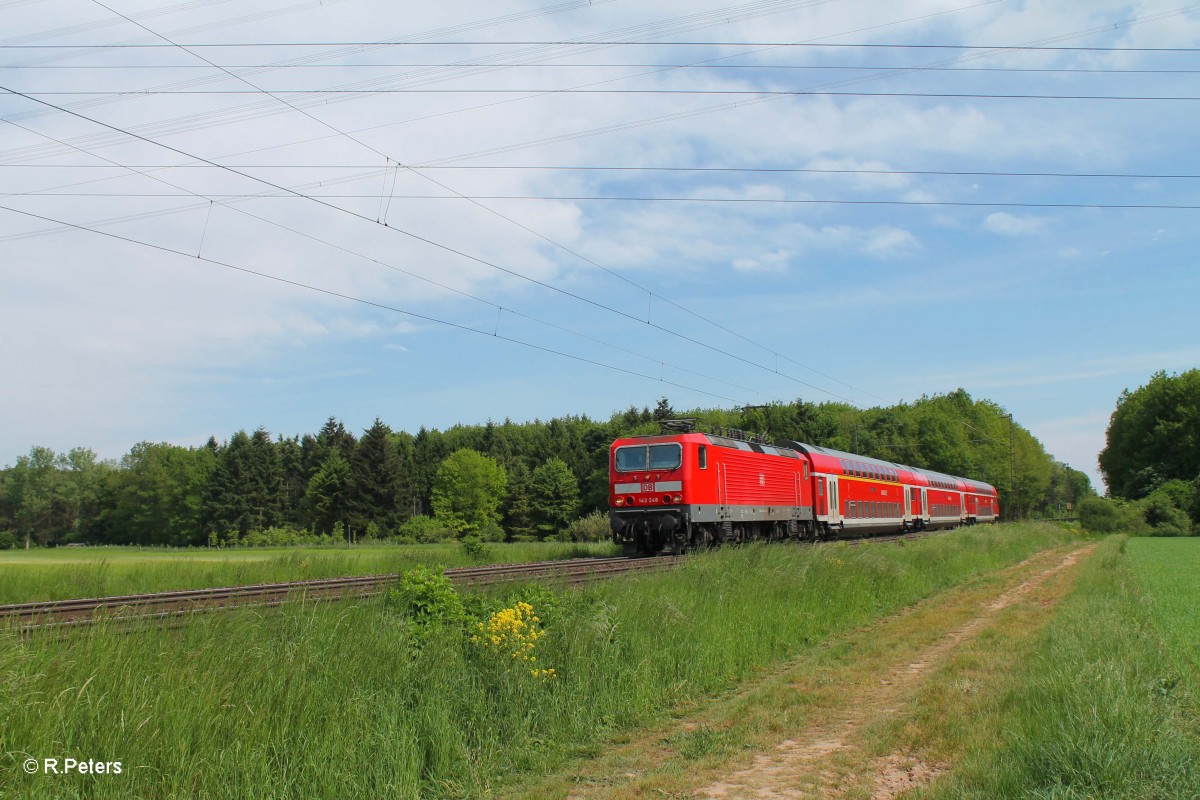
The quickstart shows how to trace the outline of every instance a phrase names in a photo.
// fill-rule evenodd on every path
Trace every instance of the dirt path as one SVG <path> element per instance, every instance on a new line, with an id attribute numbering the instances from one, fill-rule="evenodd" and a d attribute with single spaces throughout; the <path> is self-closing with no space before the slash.
<path id="1" fill-rule="evenodd" d="M 957 656 L 968 655 L 981 631 L 1007 630 L 1003 647 L 1029 636 L 1052 616 L 1056 604 L 1070 588 L 1070 568 L 1095 548 L 1091 546 L 1056 548 L 941 593 L 867 627 L 851 632 L 767 673 L 733 693 L 695 708 L 669 725 L 599 749 L 591 760 L 576 762 L 576 774 L 559 773 L 499 796 L 561 800 L 627 800 L 631 798 L 723 798 L 729 800 L 819 798 L 888 800 L 935 779 L 949 767 L 922 750 L 920 725 L 939 725 L 938 720 L 922 719 L 913 736 L 894 736 L 880 745 L 879 731 L 903 729 L 932 710 L 916 700 L 931 685 L 932 673 Z M 987 661 L 987 666 L 1003 675 L 1004 653 Z"/>
<path id="2" fill-rule="evenodd" d="M 1096 546 L 1092 545 L 1065 555 L 1061 560 L 1005 592 L 984 607 L 978 615 L 946 634 L 941 640 L 921 651 L 917 658 L 892 669 L 877 685 L 850 698 L 842 714 L 820 725 L 804 729 L 798 736 L 780 743 L 772 753 L 757 756 L 749 767 L 730 773 L 696 792 L 702 798 L 754 798 L 758 800 L 798 800 L 802 798 L 833 798 L 845 796 L 844 786 L 849 782 L 862 786 L 864 776 L 871 787 L 869 796 L 875 800 L 888 800 L 907 790 L 924 785 L 946 769 L 944 765 L 925 763 L 914 757 L 896 754 L 876 759 L 869 765 L 874 775 L 857 775 L 853 781 L 838 767 L 839 755 L 856 746 L 853 741 L 866 725 L 899 712 L 903 704 L 912 697 L 930 666 L 944 661 L 950 652 L 981 631 L 998 612 L 1008 607 L 1076 563 Z"/>

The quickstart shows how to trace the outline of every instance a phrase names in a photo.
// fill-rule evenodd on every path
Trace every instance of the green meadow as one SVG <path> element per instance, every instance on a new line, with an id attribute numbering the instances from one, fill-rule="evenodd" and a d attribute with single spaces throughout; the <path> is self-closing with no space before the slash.
<path id="1" fill-rule="evenodd" d="M 1082 565 L 1074 588 L 1001 691 L 979 701 L 975 737 L 980 746 L 973 748 L 932 795 L 939 800 L 1029 798 L 1064 800 L 1103 798 L 1194 800 L 1200 796 L 1200 673 L 1196 669 L 1200 598 L 1200 539 L 1127 538 L 1122 534 L 1105 540 Z"/>
<path id="2" fill-rule="evenodd" d="M 775 664 L 819 647 L 838 634 L 899 611 L 929 596 L 1068 540 L 1071 536 L 1053 525 L 1019 524 L 965 530 L 905 543 L 729 548 L 697 555 L 668 572 L 627 576 L 576 590 L 527 585 L 484 594 L 456 594 L 428 574 L 392 597 L 210 614 L 175 629 L 148 624 L 121 636 L 97 626 L 68 637 L 0 635 L 0 797 L 53 798 L 476 798 L 598 752 L 623 736 L 727 690 Z M 123 762 L 121 775 L 25 775 L 23 762 L 51 757 Z M 398 563 L 358 561 L 368 572 Z M 207 569 L 232 570 L 238 561 L 216 561 Z M 134 561 L 130 569 L 157 568 L 151 562 Z M 351 558 L 316 552 L 312 557 Z"/>
<path id="3" fill-rule="evenodd" d="M 370 574 L 400 573 L 420 564 L 447 567 L 614 555 L 620 551 L 609 543 L 584 544 L 541 542 L 535 543 L 488 544 L 481 553 L 472 554 L 456 543 L 253 548 L 242 549 L 105 547 L 81 547 L 0 551 L 0 604 L 242 585 Z"/>

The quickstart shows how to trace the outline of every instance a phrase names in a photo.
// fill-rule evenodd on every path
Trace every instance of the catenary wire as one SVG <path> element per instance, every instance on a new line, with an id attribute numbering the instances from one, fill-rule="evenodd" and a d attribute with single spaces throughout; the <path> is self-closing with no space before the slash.
<path id="1" fill-rule="evenodd" d="M 916 67 L 901 65 L 855 65 L 845 64 L 823 65 L 735 64 L 690 63 L 686 64 L 636 63 L 552 63 L 530 62 L 495 62 L 487 66 L 529 69 L 575 69 L 657 68 L 683 71 L 692 70 L 752 70 L 764 72 L 786 70 L 819 71 L 869 71 L 874 72 L 907 71 L 916 68 L 923 72 L 976 73 L 1030 73 L 1119 75 L 1164 74 L 1196 74 L 1200 69 L 1161 68 L 1149 69 L 1103 68 L 1031 68 L 1009 67 Z M 274 70 L 309 69 L 450 68 L 458 65 L 451 62 L 425 62 L 421 63 L 298 64 L 223 64 L 228 69 Z M 125 64 L 121 65 L 0 65 L 1 69 L 28 70 L 192 70 L 208 70 L 209 66 L 200 64 Z"/>
<path id="2" fill-rule="evenodd" d="M 914 92 L 848 92 L 844 91 L 747 89 L 743 90 L 689 89 L 557 89 L 533 87 L 529 88 L 412 89 L 299 89 L 279 88 L 246 90 L 22 90 L 27 96 L 147 96 L 170 95 L 374 95 L 401 94 L 515 94 L 532 93 L 562 95 L 675 95 L 776 97 L 783 96 L 903 98 L 1055 100 L 1134 101 L 1198 101 L 1200 96 L 1183 95 L 1165 96 L 1133 95 L 1072 95 Z"/>
<path id="3" fill-rule="evenodd" d="M 612 306 L 602 303 L 512 270 L 495 263 L 406 230 L 384 224 L 385 228 L 496 270 L 547 289 L 551 291 L 637 322 L 724 356 L 781 376 L 814 390 L 853 404 L 852 400 L 836 393 L 746 358 L 737 355 L 718 347 L 633 315 Z M 29 97 L 0 85 L 0 90 L 55 108 L 69 114 L 176 153 L 186 158 L 203 162 L 290 194 L 300 193 L 258 177 L 227 166 L 217 164 L 162 142 L 158 142 L 68 109 L 55 106 L 47 101 Z M 316 203 L 368 222 L 380 224 L 366 216 L 316 197 L 308 196 Z"/>
<path id="4" fill-rule="evenodd" d="M 619 346 L 512 308 L 504 306 L 468 292 L 356 251 L 310 233 L 258 215 L 228 203 L 221 202 L 222 207 L 316 242 L 347 254 L 431 285 L 446 291 L 491 307 L 501 314 L 506 310 L 512 315 L 659 365 L 750 393 L 775 400 L 782 400 L 770 394 L 687 368 Z M 210 213 L 215 196 L 186 189 L 165 179 L 139 172 L 134 168 L 125 166 L 102 155 L 83 150 L 72 145 L 67 145 L 85 155 L 107 161 L 114 168 L 124 169 L 187 193 L 173 196 L 189 196 L 208 201 Z M 59 139 L 16 122 L 0 120 L 8 124 L 49 139 L 62 143 Z M 202 236 L 200 253 L 204 246 Z"/>
<path id="5" fill-rule="evenodd" d="M 495 216 L 525 231 L 567 253 L 630 285 L 645 291 L 649 298 L 646 323 L 651 325 L 650 312 L 655 296 L 654 292 L 587 257 L 573 249 L 558 242 L 495 209 L 470 198 L 453 188 L 410 167 L 403 167 L 408 171 L 437 186 L 456 195 Z M 233 73 L 199 54 L 191 52 L 188 48 L 178 44 L 114 10 L 99 0 L 92 0 L 95 4 L 128 20 L 139 27 L 218 69 L 241 82 L 283 104 L 330 130 L 383 157 L 390 163 L 390 155 L 318 118 L 300 108 L 274 93 L 261 88 L 241 75 Z M 716 327 L 775 355 L 777 365 L 780 354 L 697 313 L 672 300 L 661 298 L 672 306 L 702 320 L 708 321 Z M 861 391 L 847 383 L 831 377 L 793 359 L 785 357 L 789 361 L 807 370 L 848 387 L 853 391 Z M 799 379 L 791 378 L 802 385 L 822 391 L 841 399 L 848 399 Z M 824 5 L 835 0 L 808 0 L 800 5 L 806 7 Z M 784 7 L 795 6 L 795 2 L 783 2 Z M 395 159 L 398 169 L 403 166 L 399 159 Z M 997 0 L 985 0 L 984 5 L 993 3 Z M 724 353 L 725 351 L 705 345 L 711 349 Z M 387 225 L 386 216 L 382 221 Z M 682 337 L 695 341 L 692 337 Z M 395 178 L 393 173 L 393 188 Z"/>
<path id="6" fill-rule="evenodd" d="M 7 206 L 0 205 L 0 209 L 57 225 L 84 231 L 186 258 L 205 262 L 217 266 L 355 303 L 468 332 L 513 343 L 542 352 L 559 356 L 633 376 L 655 381 L 737 404 L 742 401 L 712 392 L 614 365 L 580 356 L 494 332 L 487 331 L 414 311 L 397 307 L 276 275 L 160 245 Z"/>
<path id="7" fill-rule="evenodd" d="M 1200 205 L 1174 204 L 1090 203 L 1066 203 L 1015 201 L 944 201 L 922 200 L 800 198 L 724 198 L 690 197 L 601 196 L 503 195 L 482 195 L 460 196 L 405 194 L 388 194 L 388 198 L 395 200 L 469 200 L 604 202 L 658 202 L 662 203 L 824 205 L 879 205 L 896 206 L 1057 208 L 1070 209 L 1123 209 L 1198 210 Z M 32 191 L 20 193 L 0 192 L 0 197 L 162 198 L 200 196 L 186 191 L 183 193 L 125 192 L 76 192 Z M 379 194 L 287 194 L 210 192 L 201 195 L 208 198 L 235 199 L 309 200 L 314 198 L 329 199 L 376 199 Z M 654 294 L 660 300 L 666 299 Z"/>
<path id="8" fill-rule="evenodd" d="M 1200 52 L 1200 48 L 1188 47 L 1060 46 L 1028 45 L 983 45 L 875 43 L 809 43 L 766 41 L 701 41 L 681 42 L 638 40 L 628 41 L 576 39 L 555 40 L 490 40 L 422 42 L 398 42 L 383 40 L 345 41 L 196 43 L 187 45 L 191 48 L 348 47 L 491 46 L 561 46 L 584 45 L 680 47 L 719 47 L 726 46 L 749 47 L 903 49 L 1029 51 L 1136 52 Z M 165 44 L 109 44 L 39 45 L 0 45 L 0 49 L 165 49 L 174 46 Z M 1115 24 L 1100 26 L 1097 30 L 1112 30 Z M 1195 8 L 1188 7 L 1168 13 L 1181 13 Z"/>
<path id="9" fill-rule="evenodd" d="M 1157 18 L 1161 18 L 1165 16 L 1170 16 L 1170 14 L 1178 13 L 1177 11 L 1175 12 L 1167 12 L 1164 14 L 1158 14 Z M 651 296 L 653 301 L 653 293 L 650 293 L 650 298 Z M 236 172 L 236 170 L 233 171 Z M 1141 18 L 1144 19 L 1146 18 Z M 1045 41 L 1047 40 L 1042 40 Z M 1130 24 L 1132 24 L 1131 22 Z M 743 336 L 742 338 L 744 338 Z M 777 353 L 776 355 L 778 355 Z M 144 26 L 143 27 L 144 29 Z M 802 382 L 803 384 L 803 381 Z"/>
<path id="10" fill-rule="evenodd" d="M 1165 12 L 1164 14 L 1154 15 L 1154 18 L 1161 18 L 1165 16 L 1169 16 L 1173 14 L 1179 13 L 1178 9 L 1177 11 L 1169 12 Z M 1139 18 L 1139 20 L 1136 20 L 1125 23 L 1127 24 L 1133 24 L 1133 22 L 1146 20 L 1149 17 L 1145 17 L 1143 18 Z M 651 297 L 651 301 L 653 298 L 653 293 L 650 293 Z M 1055 39 L 1060 39 L 1064 37 L 1062 37 L 1055 37 Z M 263 183 L 268 183 L 268 185 L 270 185 L 268 181 Z M 1049 40 L 1043 40 L 1043 42 L 1046 41 L 1051 41 Z M 140 26 L 144 28 L 146 26 Z M 1072 34 L 1075 35 L 1079 35 L 1077 34 Z M 746 337 L 742 337 L 740 338 L 744 338 Z M 236 172 L 236 170 L 233 171 Z M 544 238 L 546 237 L 541 237 Z M 809 384 L 804 384 L 807 385 Z"/>
<path id="11" fill-rule="evenodd" d="M 1114 179 L 1200 179 L 1200 173 L 1178 174 L 1156 173 L 1094 173 L 937 170 L 803 168 L 745 167 L 699 167 L 547 165 L 430 165 L 414 164 L 413 167 L 429 171 L 442 170 L 477 171 L 485 170 L 510 171 L 583 171 L 627 172 L 792 174 L 903 175 L 926 176 L 1091 178 Z M 0 169 L 103 169 L 126 168 L 154 170 L 187 169 L 213 169 L 208 164 L 153 164 L 112 166 L 96 164 L 77 164 L 9 163 L 0 165 Z M 376 171 L 358 177 L 369 178 L 382 172 L 377 164 L 270 164 L 235 164 L 242 169 L 363 169 Z"/>

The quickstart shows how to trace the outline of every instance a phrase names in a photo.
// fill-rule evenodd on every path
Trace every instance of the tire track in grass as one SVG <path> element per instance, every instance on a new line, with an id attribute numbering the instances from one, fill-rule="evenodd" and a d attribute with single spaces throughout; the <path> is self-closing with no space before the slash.
<path id="1" fill-rule="evenodd" d="M 869 764 L 867 774 L 846 775 L 844 755 L 859 747 L 854 741 L 866 726 L 901 712 L 904 704 L 911 699 L 926 672 L 990 623 L 992 618 L 1092 552 L 1095 543 L 1069 553 L 1058 562 L 1002 593 L 967 622 L 950 631 L 934 644 L 921 650 L 917 658 L 894 667 L 879 684 L 850 698 L 841 714 L 777 745 L 773 752 L 757 755 L 749 766 L 726 775 L 698 791 L 696 796 L 729 800 L 798 800 L 802 798 L 844 798 L 844 785 L 869 783 L 871 800 L 890 800 L 902 793 L 926 784 L 948 769 L 946 764 L 926 763 L 911 755 L 893 754 Z"/>
<path id="2" fill-rule="evenodd" d="M 789 662 L 763 671 L 761 676 L 716 699 L 681 709 L 673 722 L 631 735 L 622 735 L 558 771 L 499 790 L 494 796 L 511 800 L 615 800 L 627 798 L 682 798 L 721 797 L 720 792 L 703 793 L 758 765 L 774 769 L 776 779 L 747 794 L 732 784 L 724 788 L 726 798 L 836 797 L 841 798 L 891 797 L 935 778 L 943 767 L 898 752 L 877 759 L 852 735 L 872 723 L 908 720 L 896 711 L 922 684 L 920 678 L 940 660 L 932 657 L 938 647 L 948 655 L 984 623 L 971 624 L 979 617 L 991 618 L 1090 552 L 1091 547 L 1069 544 L 1037 552 L 1022 561 L 970 579 L 882 619 L 829 640 Z M 1033 608 L 1035 614 L 1048 619 L 1061 588 L 1060 581 Z M 785 777 L 787 765 L 807 765 L 807 775 Z M 889 745 L 873 755 L 901 748 Z"/>

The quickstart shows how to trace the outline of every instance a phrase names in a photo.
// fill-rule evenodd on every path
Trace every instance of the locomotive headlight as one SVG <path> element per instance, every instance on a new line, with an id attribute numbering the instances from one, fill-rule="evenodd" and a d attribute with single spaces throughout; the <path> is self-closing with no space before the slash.
<path id="1" fill-rule="evenodd" d="M 619 507 L 624 505 L 624 498 L 619 496 L 618 495 L 615 499 L 615 505 Z"/>
<path id="2" fill-rule="evenodd" d="M 676 504 L 680 503 L 682 499 L 681 495 L 677 494 L 676 494 L 673 499 Z"/>
<path id="3" fill-rule="evenodd" d="M 663 499 L 664 504 L 670 504 L 671 502 L 671 496 L 669 495 L 665 495 L 664 494 Z"/>

